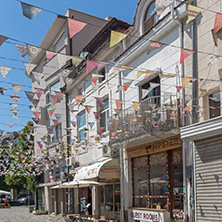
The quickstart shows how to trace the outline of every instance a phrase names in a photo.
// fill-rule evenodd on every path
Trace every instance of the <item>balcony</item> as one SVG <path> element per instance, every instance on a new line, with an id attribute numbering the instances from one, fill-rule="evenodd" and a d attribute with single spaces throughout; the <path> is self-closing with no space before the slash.
<path id="1" fill-rule="evenodd" d="M 110 141 L 113 145 L 113 143 L 120 143 L 127 140 L 127 141 L 137 139 L 141 137 L 154 136 L 165 134 L 174 135 L 178 134 L 179 127 L 180 121 L 179 119 L 180 115 L 180 110 L 179 105 L 177 100 L 171 101 L 167 103 L 161 105 L 161 99 L 159 95 L 154 97 L 150 97 L 142 101 L 136 113 L 133 105 L 127 109 L 123 110 L 120 116 L 115 115 L 111 117 L 110 132 Z"/>

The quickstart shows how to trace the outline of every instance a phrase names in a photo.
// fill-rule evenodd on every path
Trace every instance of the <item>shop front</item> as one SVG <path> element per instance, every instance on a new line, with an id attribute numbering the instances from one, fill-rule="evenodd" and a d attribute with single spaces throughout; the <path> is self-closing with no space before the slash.
<path id="1" fill-rule="evenodd" d="M 93 218 L 95 222 L 95 220 L 105 220 L 120 221 L 120 172 L 120 168 L 119 159 L 108 159 L 101 162 L 98 162 L 88 166 L 82 167 L 76 172 L 75 176 L 73 181 L 62 184 L 57 188 L 74 188 L 74 205 L 75 213 L 71 216 L 78 218 L 86 216 Z"/>
<path id="2" fill-rule="evenodd" d="M 132 197 L 132 207 L 128 209 L 128 215 L 129 221 L 162 221 L 164 222 L 171 221 L 172 218 L 177 219 L 183 219 L 183 176 L 182 153 L 182 144 L 179 136 L 175 136 L 166 139 L 143 145 L 144 146 L 129 148 L 126 152 L 126 157 L 128 158 L 131 165 Z"/>

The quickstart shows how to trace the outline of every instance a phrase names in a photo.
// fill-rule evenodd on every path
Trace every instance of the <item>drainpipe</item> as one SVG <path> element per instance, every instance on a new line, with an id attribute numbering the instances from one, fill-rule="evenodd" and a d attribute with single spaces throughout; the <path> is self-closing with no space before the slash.
<path id="1" fill-rule="evenodd" d="M 196 206 L 195 199 L 196 195 L 195 190 L 195 163 L 194 146 L 194 142 L 192 148 L 193 149 L 192 156 L 192 164 L 193 168 L 192 169 L 192 179 L 191 177 L 192 185 L 192 199 L 191 197 L 192 203 L 192 221 L 196 221 L 196 209 L 195 211 Z M 195 81 L 192 86 L 192 97 L 193 95 L 192 104 L 192 124 L 198 122 L 197 108 L 195 107 L 194 106 L 194 105 L 198 105 L 198 81 Z M 194 19 L 192 23 L 192 50 L 197 51 L 197 29 L 196 20 Z M 198 56 L 197 52 L 192 55 L 192 77 L 194 78 L 198 78 L 198 63 L 197 65 L 198 60 Z M 192 0 L 192 5 L 196 6 L 197 5 L 197 1 L 196 0 Z"/>

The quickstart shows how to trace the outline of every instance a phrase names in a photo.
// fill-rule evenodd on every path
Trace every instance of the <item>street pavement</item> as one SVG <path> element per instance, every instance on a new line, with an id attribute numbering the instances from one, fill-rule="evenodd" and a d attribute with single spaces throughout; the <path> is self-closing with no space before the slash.
<path id="1" fill-rule="evenodd" d="M 0 222 L 65 222 L 65 221 L 61 215 L 56 216 L 54 215 L 34 215 L 31 213 L 29 213 L 29 207 L 27 206 L 17 206 L 19 207 L 4 208 L 0 208 Z"/>

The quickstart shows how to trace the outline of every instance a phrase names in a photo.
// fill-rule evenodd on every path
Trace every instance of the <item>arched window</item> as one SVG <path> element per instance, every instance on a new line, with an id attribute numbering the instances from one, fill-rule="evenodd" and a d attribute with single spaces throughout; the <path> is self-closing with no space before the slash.
<path id="1" fill-rule="evenodd" d="M 148 30 L 149 29 L 157 22 L 158 18 L 156 11 L 156 2 L 154 1 L 150 3 L 147 9 L 144 19 L 144 31 Z"/>

